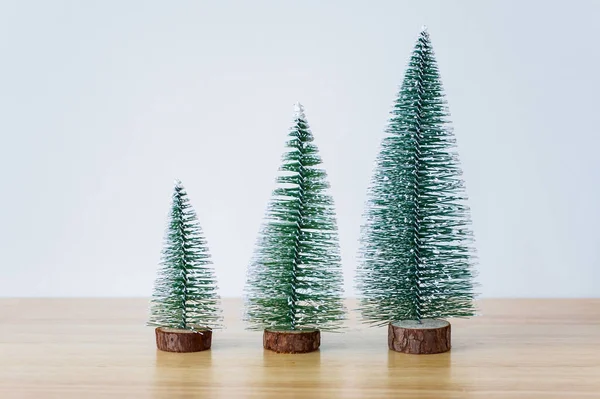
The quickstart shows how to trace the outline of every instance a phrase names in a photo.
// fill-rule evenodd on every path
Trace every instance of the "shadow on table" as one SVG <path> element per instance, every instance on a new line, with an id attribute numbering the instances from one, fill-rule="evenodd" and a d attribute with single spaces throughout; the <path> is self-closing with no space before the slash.
<path id="1" fill-rule="evenodd" d="M 428 397 L 436 397 L 436 392 L 460 391 L 461 387 L 457 383 L 452 376 L 452 351 L 440 354 L 422 355 L 413 355 L 401 353 L 389 350 L 387 363 L 388 367 L 388 372 L 387 385 L 389 389 L 399 389 L 413 391 L 414 398 Z"/>
<path id="2" fill-rule="evenodd" d="M 153 391 L 156 398 L 173 397 L 178 397 L 191 394 L 206 393 L 209 388 L 213 385 L 212 354 L 212 350 L 190 353 L 174 353 L 157 350 L 156 353 L 154 374 L 153 377 Z"/>
<path id="3" fill-rule="evenodd" d="M 203 367 L 210 368 L 212 361 L 212 350 L 207 350 L 198 352 L 186 353 L 178 353 L 156 350 L 155 365 L 157 369 L 172 369 L 201 368 Z"/>
<path id="4" fill-rule="evenodd" d="M 320 350 L 308 353 L 288 354 L 277 353 L 269 350 L 263 350 L 262 364 L 265 369 L 273 368 L 278 369 L 283 368 L 308 369 L 315 370 L 320 367 L 321 359 L 321 354 Z"/>
<path id="5" fill-rule="evenodd" d="M 311 393 L 317 390 L 324 388 L 327 384 L 327 379 L 326 370 L 322 370 L 321 363 L 321 355 L 320 351 L 301 354 L 280 354 L 267 350 L 263 350 L 262 365 L 260 372 L 260 383 L 264 386 L 282 393 L 286 393 L 291 384 L 295 387 L 302 387 L 305 391 L 306 396 L 311 398 Z"/>

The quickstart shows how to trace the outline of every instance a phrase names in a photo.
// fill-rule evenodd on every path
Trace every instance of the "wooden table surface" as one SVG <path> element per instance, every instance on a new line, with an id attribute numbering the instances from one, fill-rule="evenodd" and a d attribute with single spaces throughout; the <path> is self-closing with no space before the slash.
<path id="1" fill-rule="evenodd" d="M 438 355 L 407 355 L 388 351 L 386 328 L 370 328 L 358 323 L 355 314 L 350 315 L 347 332 L 342 334 L 323 334 L 321 350 L 310 354 L 286 355 L 263 351 L 262 332 L 245 332 L 240 321 L 241 301 L 237 299 L 224 299 L 224 314 L 228 329 L 214 333 L 212 351 L 187 354 L 174 354 L 156 351 L 153 328 L 144 326 L 148 302 L 143 299 L 0 299 L 0 398 L 188 398 L 440 398 L 561 398 L 600 398 L 600 299 L 576 300 L 483 300 L 479 304 L 483 316 L 465 320 L 451 320 L 453 328 L 453 347 L 450 352 Z"/>

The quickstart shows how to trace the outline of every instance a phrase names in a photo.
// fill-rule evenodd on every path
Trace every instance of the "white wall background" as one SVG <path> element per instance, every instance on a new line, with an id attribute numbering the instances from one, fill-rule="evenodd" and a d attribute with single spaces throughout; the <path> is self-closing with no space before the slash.
<path id="1" fill-rule="evenodd" d="M 600 252 L 598 234 L 600 219 L 598 96 L 600 89 L 600 3 L 591 1 L 280 1 L 20 1 L 0 2 L 0 296 L 143 296 L 151 294 L 174 177 L 180 178 L 187 187 L 211 247 L 223 296 L 241 295 L 245 270 L 272 186 L 296 100 L 303 102 L 326 164 L 337 204 L 347 292 L 351 297 L 358 235 L 365 194 L 387 116 L 421 25 L 429 26 L 449 101 L 470 197 L 479 254 L 480 290 L 483 296 L 557 297 L 600 296 Z"/>

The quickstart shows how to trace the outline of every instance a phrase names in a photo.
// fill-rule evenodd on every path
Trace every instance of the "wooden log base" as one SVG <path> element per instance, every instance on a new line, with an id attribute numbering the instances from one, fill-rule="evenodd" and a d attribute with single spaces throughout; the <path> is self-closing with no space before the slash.
<path id="1" fill-rule="evenodd" d="M 264 348 L 279 353 L 306 353 L 318 350 L 320 346 L 320 330 L 298 330 L 278 331 L 265 329 L 263 336 L 263 344 Z"/>
<path id="2" fill-rule="evenodd" d="M 450 323 L 444 320 L 436 319 L 424 319 L 420 322 L 413 320 L 406 320 L 390 323 L 388 330 L 388 343 L 389 349 L 399 352 L 411 354 L 433 354 L 446 352 L 450 350 L 451 346 L 451 328 Z"/>
<path id="3" fill-rule="evenodd" d="M 183 353 L 186 352 L 196 352 L 211 349 L 212 331 L 207 329 L 193 331 L 184 329 L 178 329 L 162 327 L 157 327 L 155 331 L 157 348 L 162 351 Z"/>

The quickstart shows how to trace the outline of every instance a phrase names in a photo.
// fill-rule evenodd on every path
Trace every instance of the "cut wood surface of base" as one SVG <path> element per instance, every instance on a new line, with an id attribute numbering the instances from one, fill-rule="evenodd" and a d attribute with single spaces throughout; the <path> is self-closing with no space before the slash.
<path id="1" fill-rule="evenodd" d="M 424 319 L 419 321 L 413 320 L 406 320 L 390 323 L 388 327 L 388 347 L 392 350 L 409 354 L 436 354 L 446 352 L 451 349 L 451 328 L 450 323 L 444 320 L 434 319 Z"/>
<path id="2" fill-rule="evenodd" d="M 197 352 L 210 349 L 212 337 L 212 331 L 204 329 L 202 330 L 193 330 L 179 329 L 164 327 L 157 327 L 155 330 L 156 344 L 158 349 L 163 351 L 184 353 L 189 352 Z"/>
<path id="3" fill-rule="evenodd" d="M 301 330 L 285 331 L 271 330 L 265 329 L 263 335 L 263 345 L 265 349 L 280 353 L 306 353 L 318 350 L 320 346 L 320 330 Z"/>
<path id="4" fill-rule="evenodd" d="M 409 355 L 389 350 L 386 341 L 387 327 L 370 327 L 361 323 L 358 314 L 351 312 L 345 330 L 340 333 L 321 332 L 322 342 L 319 351 L 302 354 L 283 354 L 264 349 L 261 340 L 264 331 L 247 331 L 240 319 L 243 304 L 240 299 L 223 299 L 224 330 L 219 330 L 210 350 L 191 353 L 174 353 L 157 350 L 153 328 L 146 326 L 148 299 L 0 299 L 0 399 L 95 399 L 99 398 L 156 399 L 189 398 L 282 399 L 294 398 L 327 399 L 349 398 L 448 399 L 600 399 L 600 299 L 482 300 L 476 304 L 482 315 L 469 319 L 448 319 L 452 326 L 452 350 L 434 355 Z M 358 307 L 353 299 L 344 304 L 350 309 Z"/>

